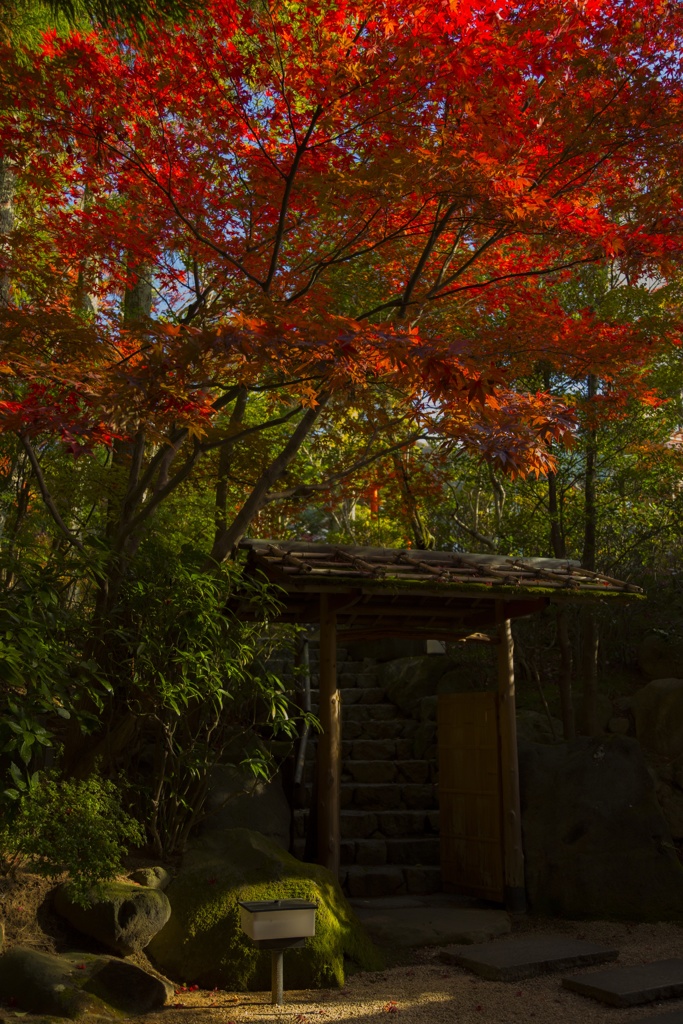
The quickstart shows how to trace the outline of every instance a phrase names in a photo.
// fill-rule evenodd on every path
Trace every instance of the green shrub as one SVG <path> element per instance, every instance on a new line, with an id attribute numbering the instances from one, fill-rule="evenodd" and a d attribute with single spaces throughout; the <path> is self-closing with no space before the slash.
<path id="1" fill-rule="evenodd" d="M 99 882 L 111 879 L 122 871 L 121 858 L 130 846 L 140 845 L 145 837 L 141 825 L 122 809 L 118 789 L 113 783 L 93 775 L 84 780 L 58 780 L 55 776 L 44 775 L 22 799 L 13 822 L 6 829 L 3 838 L 10 852 L 25 856 L 36 871 L 49 877 L 68 871 L 74 900 L 87 906 L 89 890 Z"/>

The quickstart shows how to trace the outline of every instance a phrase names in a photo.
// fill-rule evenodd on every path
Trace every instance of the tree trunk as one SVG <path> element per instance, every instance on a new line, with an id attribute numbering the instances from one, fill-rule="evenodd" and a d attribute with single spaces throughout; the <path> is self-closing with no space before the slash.
<path id="1" fill-rule="evenodd" d="M 15 183 L 15 176 L 6 160 L 0 159 L 0 308 L 8 306 L 11 298 L 11 282 L 9 270 L 6 265 L 9 260 L 9 236 L 13 228 L 14 223 L 13 206 Z"/>
<path id="2" fill-rule="evenodd" d="M 599 640 L 595 609 L 586 603 L 581 610 L 581 662 L 582 688 L 582 731 L 588 735 L 597 735 L 600 731 L 598 722 L 597 703 L 597 663 Z M 595 572 L 597 533 L 597 504 L 596 495 L 597 473 L 597 428 L 590 423 L 586 431 L 586 460 L 584 482 L 584 531 L 582 561 L 582 567 Z M 589 403 L 597 395 L 597 378 L 592 373 L 587 379 L 587 392 Z M 592 411 L 589 405 L 589 416 Z"/>

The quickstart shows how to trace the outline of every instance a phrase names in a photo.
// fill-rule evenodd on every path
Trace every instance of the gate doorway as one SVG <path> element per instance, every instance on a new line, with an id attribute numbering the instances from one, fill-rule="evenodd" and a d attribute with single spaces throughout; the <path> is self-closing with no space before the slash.
<path id="1" fill-rule="evenodd" d="M 442 882 L 445 890 L 503 903 L 505 893 L 502 824 L 503 816 L 499 733 L 498 696 L 495 692 L 441 694 L 438 699 L 439 801 Z"/>

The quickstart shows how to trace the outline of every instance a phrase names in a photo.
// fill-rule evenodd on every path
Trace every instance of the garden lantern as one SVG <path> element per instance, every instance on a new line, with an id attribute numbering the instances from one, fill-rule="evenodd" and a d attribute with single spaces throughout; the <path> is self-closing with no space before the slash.
<path id="1" fill-rule="evenodd" d="M 283 957 L 286 949 L 303 947 L 305 938 L 315 936 L 315 904 L 301 899 L 285 899 L 266 901 L 239 901 L 241 926 L 246 935 L 260 948 L 271 950 L 272 964 L 271 982 L 272 986 L 272 1005 L 283 1005 Z"/>

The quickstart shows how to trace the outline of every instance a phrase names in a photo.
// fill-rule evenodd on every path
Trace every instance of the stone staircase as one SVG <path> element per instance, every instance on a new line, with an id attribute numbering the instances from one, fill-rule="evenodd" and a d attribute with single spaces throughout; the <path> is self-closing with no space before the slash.
<path id="1" fill-rule="evenodd" d="M 350 897 L 374 897 L 437 892 L 441 887 L 439 860 L 439 821 L 436 767 L 436 723 L 420 723 L 408 717 L 389 701 L 381 684 L 382 667 L 373 660 L 352 661 L 341 648 L 337 655 L 342 710 L 341 853 L 340 881 Z M 312 797 L 316 739 L 312 733 L 307 750 L 306 779 L 306 807 L 295 811 L 294 855 L 304 858 L 309 810 Z M 310 658 L 312 711 L 316 712 L 318 696 L 318 649 L 311 643 Z"/>

